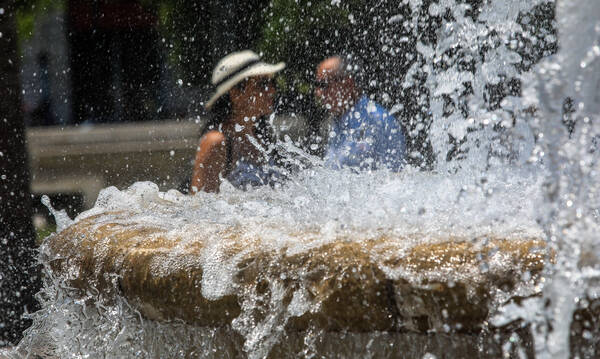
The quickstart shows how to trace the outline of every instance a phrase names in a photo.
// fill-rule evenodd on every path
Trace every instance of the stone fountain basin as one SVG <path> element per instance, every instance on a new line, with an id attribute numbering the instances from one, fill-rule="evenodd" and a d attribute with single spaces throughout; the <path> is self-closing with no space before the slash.
<path id="1" fill-rule="evenodd" d="M 249 238 L 243 235 L 243 228 L 226 227 L 218 229 L 220 240 L 220 259 L 232 264 L 230 289 L 220 296 L 207 296 L 202 286 L 207 264 L 207 249 L 210 245 L 200 234 L 188 233 L 185 240 L 161 227 L 133 222 L 129 212 L 110 212 L 95 215 L 78 221 L 59 233 L 48 237 L 45 243 L 47 262 L 53 275 L 75 289 L 80 295 L 109 301 L 117 296 L 123 297 L 146 318 L 158 321 L 180 320 L 195 326 L 227 327 L 240 313 L 242 304 L 250 293 L 265 298 L 272 298 L 273 282 L 277 281 L 282 303 L 292 315 L 286 323 L 286 330 L 299 331 L 315 326 L 324 330 L 356 332 L 404 330 L 423 333 L 434 331 L 473 332 L 481 329 L 499 305 L 511 300 L 538 294 L 537 285 L 543 265 L 553 257 L 542 240 L 537 238 L 495 238 L 490 236 L 477 238 L 441 236 L 417 240 L 380 233 L 366 236 L 347 234 L 321 245 L 312 245 L 301 251 L 291 251 L 284 247 L 277 249 L 260 244 L 260 238 Z M 296 233 L 299 239 L 314 237 L 315 233 Z M 406 246 L 406 241 L 414 241 L 414 245 Z"/>

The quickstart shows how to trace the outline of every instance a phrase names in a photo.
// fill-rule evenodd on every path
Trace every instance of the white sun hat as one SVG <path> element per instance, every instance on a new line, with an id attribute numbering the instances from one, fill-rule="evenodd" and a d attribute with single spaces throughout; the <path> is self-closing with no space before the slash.
<path id="1" fill-rule="evenodd" d="M 262 62 L 257 54 L 250 50 L 245 50 L 230 54 L 221 59 L 214 69 L 211 82 L 217 90 L 205 105 L 205 109 L 210 109 L 215 102 L 219 98 L 240 82 L 249 77 L 256 76 L 273 74 L 278 72 L 285 68 L 285 63 L 281 62 L 273 65 Z"/>

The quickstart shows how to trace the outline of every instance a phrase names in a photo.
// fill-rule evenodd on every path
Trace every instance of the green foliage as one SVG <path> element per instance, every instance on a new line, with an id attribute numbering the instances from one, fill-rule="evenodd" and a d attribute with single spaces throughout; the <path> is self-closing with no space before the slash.
<path id="1" fill-rule="evenodd" d="M 53 0 L 26 0 L 19 3 L 16 11 L 17 35 L 19 39 L 19 44 L 33 36 L 35 22 L 41 17 L 39 16 L 50 11 L 64 9 L 65 5 L 65 1 Z"/>
<path id="2" fill-rule="evenodd" d="M 270 6 L 264 10 L 265 14 L 258 50 L 263 53 L 265 59 L 272 62 L 285 61 L 288 65 L 287 73 L 288 79 L 287 83 L 296 91 L 307 94 L 311 90 L 308 84 L 314 75 L 315 65 L 328 55 L 334 54 L 345 50 L 344 47 L 352 33 L 352 16 L 351 10 L 355 3 L 363 3 L 363 1 L 348 1 L 343 4 L 332 4 L 332 0 L 272 0 Z"/>
<path id="3" fill-rule="evenodd" d="M 35 13 L 26 11 L 18 10 L 17 13 L 17 33 L 20 41 L 30 39 L 33 35 L 35 19 Z"/>
<path id="4" fill-rule="evenodd" d="M 56 232 L 56 225 L 52 224 L 51 226 L 50 224 L 42 228 L 38 228 L 36 231 L 36 244 L 39 246 L 46 237 Z"/>
<path id="5" fill-rule="evenodd" d="M 347 10 L 341 7 L 333 6 L 327 1 L 318 1 L 314 2 L 303 0 L 298 1 L 292 0 L 273 0 L 270 7 L 265 11 L 268 12 L 262 33 L 262 38 L 258 49 L 264 52 L 266 57 L 272 60 L 282 56 L 288 58 L 298 54 L 295 50 L 304 49 L 302 55 L 306 54 L 315 56 L 314 51 L 307 51 L 307 47 L 322 46 L 312 41 L 323 39 L 325 34 L 330 35 L 329 31 L 335 32 L 335 30 L 347 27 L 349 23 Z"/>

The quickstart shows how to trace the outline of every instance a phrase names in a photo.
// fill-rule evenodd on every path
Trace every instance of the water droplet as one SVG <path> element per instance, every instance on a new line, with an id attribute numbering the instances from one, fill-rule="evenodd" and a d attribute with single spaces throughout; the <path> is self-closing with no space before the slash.
<path id="1" fill-rule="evenodd" d="M 57 232 L 60 232 L 67 227 L 70 226 L 73 222 L 64 209 L 59 211 L 53 208 L 50 201 L 49 197 L 47 195 L 43 195 L 41 199 L 42 204 L 44 204 L 48 209 L 54 217 L 57 225 Z"/>

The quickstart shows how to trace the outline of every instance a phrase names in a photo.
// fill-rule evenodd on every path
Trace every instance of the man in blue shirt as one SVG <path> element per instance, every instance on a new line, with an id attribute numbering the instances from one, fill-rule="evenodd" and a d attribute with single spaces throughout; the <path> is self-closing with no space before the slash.
<path id="1" fill-rule="evenodd" d="M 361 169 L 376 169 L 387 168 L 393 171 L 399 171 L 404 163 L 405 157 L 405 138 L 402 130 L 395 118 L 379 105 L 360 92 L 352 76 L 347 70 L 347 66 L 338 55 L 324 60 L 317 66 L 315 94 L 334 118 L 333 126 L 329 135 L 329 143 L 325 158 L 325 162 L 328 167 L 339 169 L 343 167 L 353 167 Z"/>

